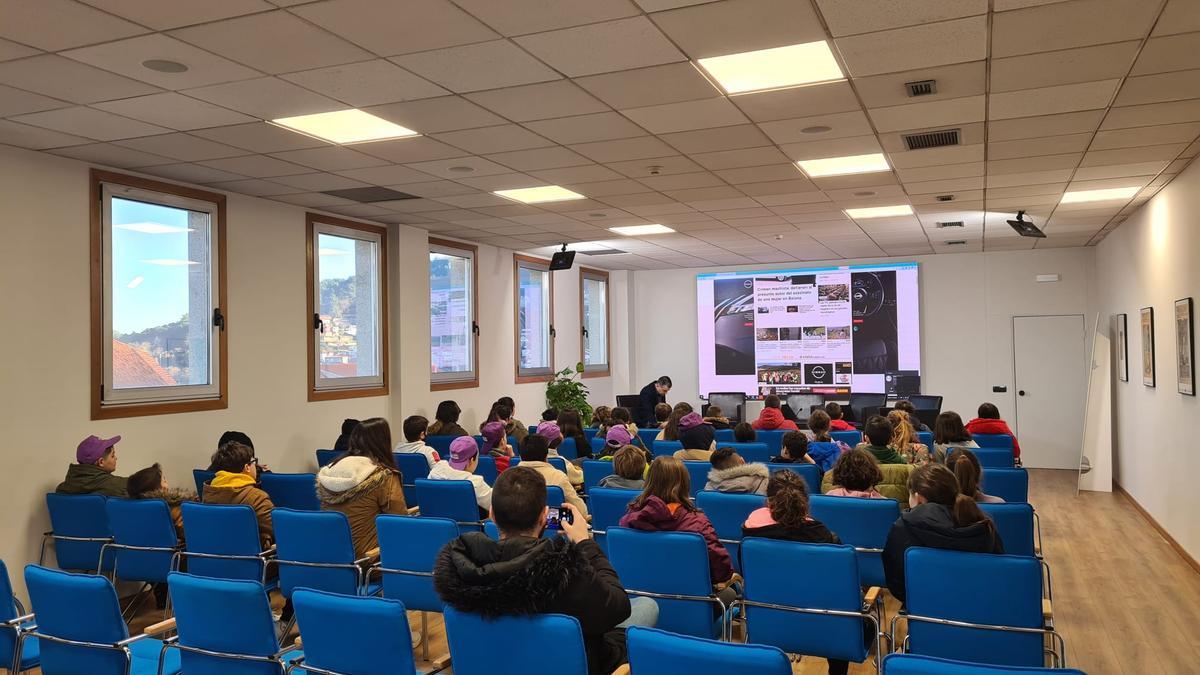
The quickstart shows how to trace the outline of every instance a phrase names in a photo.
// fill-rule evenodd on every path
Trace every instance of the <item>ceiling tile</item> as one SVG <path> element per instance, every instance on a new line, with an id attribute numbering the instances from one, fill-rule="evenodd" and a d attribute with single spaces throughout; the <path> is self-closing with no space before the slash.
<path id="1" fill-rule="evenodd" d="M 504 124 L 506 120 L 457 95 L 371 107 L 366 111 L 424 134 Z"/>
<path id="2" fill-rule="evenodd" d="M 321 191 L 362 187 L 369 187 L 367 184 L 341 176 L 325 173 L 312 173 L 306 174 L 278 177 L 272 181 L 307 191 Z"/>
<path id="3" fill-rule="evenodd" d="M 261 155 L 250 155 L 250 156 L 210 160 L 199 162 L 204 166 L 255 178 L 264 178 L 311 173 L 312 169 L 307 167 Z"/>
<path id="4" fill-rule="evenodd" d="M 571 82 L 563 80 L 554 82 L 500 89 L 468 95 L 469 99 L 509 119 L 520 122 L 610 111 L 608 107 Z"/>
<path id="5" fill-rule="evenodd" d="M 987 55 L 987 20 L 985 16 L 979 16 L 837 39 L 836 43 L 851 74 L 858 77 L 950 64 L 983 60 Z"/>
<path id="6" fill-rule="evenodd" d="M 692 154 L 691 158 L 706 168 L 713 170 L 726 169 L 775 164 L 788 161 L 788 157 L 773 146 L 752 148 L 705 153 Z"/>
<path id="7" fill-rule="evenodd" d="M 620 114 L 613 112 L 598 113 L 526 122 L 525 126 L 547 138 L 562 144 L 582 143 L 632 137 L 644 135 L 645 131 Z"/>
<path id="8" fill-rule="evenodd" d="M 91 144 L 60 148 L 50 151 L 54 154 L 80 160 L 89 163 L 98 164 L 122 168 L 134 168 L 171 163 L 172 159 L 107 143 L 95 143 Z"/>
<path id="9" fill-rule="evenodd" d="M 1061 114 L 988 121 L 988 139 L 996 141 L 1011 140 L 1058 135 L 1096 130 L 1105 115 L 1105 110 L 1096 110 Z"/>
<path id="10" fill-rule="evenodd" d="M 387 186 L 402 192 L 428 198 L 475 193 L 476 189 L 472 187 L 463 185 L 452 181 L 439 180 L 421 182 L 389 184 Z M 351 172 L 343 172 L 349 176 Z"/>
<path id="11" fill-rule="evenodd" d="M 746 118 L 725 96 L 707 99 L 666 104 L 641 108 L 627 109 L 619 111 L 652 133 L 661 134 L 698 129 L 704 129 L 748 123 Z"/>
<path id="12" fill-rule="evenodd" d="M 28 114 L 13 118 L 13 121 L 104 141 L 108 141 L 166 133 L 171 130 L 118 115 L 86 107 L 71 107 Z"/>
<path id="13" fill-rule="evenodd" d="M 1104 130 L 1200 121 L 1200 100 L 1187 100 L 1110 109 L 1100 128 Z"/>
<path id="14" fill-rule="evenodd" d="M 169 33 L 174 37 L 268 73 L 275 74 L 311 69 L 368 59 L 371 55 L 358 47 L 283 10 L 230 19 L 176 30 Z"/>
<path id="15" fill-rule="evenodd" d="M 1110 43 L 1141 38 L 1147 33 L 1157 14 L 1158 4 L 1135 0 L 1074 0 L 1013 11 L 996 13 L 993 18 L 992 37 L 992 56 L 996 58 L 1098 44 Z"/>
<path id="16" fill-rule="evenodd" d="M 1088 148 L 1093 136 L 1090 132 L 1069 135 L 995 142 L 988 144 L 988 159 L 1008 159 L 1034 156 L 1083 152 Z"/>
<path id="17" fill-rule="evenodd" d="M 939 166 L 898 169 L 895 171 L 904 182 L 911 182 L 985 175 L 985 166 L 983 161 Z"/>
<path id="18" fill-rule="evenodd" d="M 614 108 L 630 108 L 708 98 L 720 93 L 691 63 L 684 62 L 579 78 L 575 82 Z"/>
<path id="19" fill-rule="evenodd" d="M 1141 75 L 1191 69 L 1196 65 L 1196 54 L 1200 49 L 1200 32 L 1172 36 L 1152 38 L 1146 42 L 1130 74 Z"/>
<path id="20" fill-rule="evenodd" d="M 110 41 L 146 32 L 145 28 L 72 0 L 38 0 L 34 2 L 11 1 L 0 2 L 0 37 L 6 37 L 34 47 L 50 51 L 57 51 L 88 44 Z"/>
<path id="21" fill-rule="evenodd" d="M 703 167 L 685 156 L 667 156 L 620 162 L 611 162 L 607 164 L 608 167 L 626 176 L 635 178 L 682 173 L 690 173 L 702 171 Z"/>
<path id="22" fill-rule="evenodd" d="M 825 34 L 820 22 L 810 3 L 791 0 L 724 0 L 724 1 L 673 10 L 655 14 L 652 19 L 684 52 L 694 59 L 806 43 L 825 39 Z"/>
<path id="23" fill-rule="evenodd" d="M 258 153 L 266 153 L 325 146 L 326 142 L 266 123 L 255 123 L 196 130 L 193 135 Z"/>
<path id="24" fill-rule="evenodd" d="M 571 149 L 597 162 L 606 163 L 662 157 L 666 157 L 674 154 L 674 149 L 651 135 L 642 137 L 569 145 Z"/>
<path id="25" fill-rule="evenodd" d="M 360 107 L 428 98 L 446 95 L 450 92 L 386 60 L 377 59 L 369 61 L 334 66 L 284 75 L 283 79 L 355 107 Z"/>
<path id="26" fill-rule="evenodd" d="M 0 85 L 0 117 L 6 117 L 26 113 L 70 106 L 69 103 L 38 94 Z"/>
<path id="27" fill-rule="evenodd" d="M 956 99 L 911 104 L 868 110 L 872 120 L 879 132 L 890 132 L 908 129 L 927 128 L 980 121 L 985 118 L 984 104 L 986 97 L 981 95 Z"/>
<path id="28" fill-rule="evenodd" d="M 71 135 L 5 120 L 0 120 L 0 143 L 30 149 L 43 149 L 67 146 L 74 146 L 89 143 L 90 139 Z"/>
<path id="29" fill-rule="evenodd" d="M 846 81 L 828 83 L 761 92 L 742 94 L 730 97 L 731 101 L 751 119 L 757 122 L 763 122 L 791 118 L 799 112 L 816 115 L 848 111 L 859 110 L 860 106 L 852 88 Z"/>
<path id="30" fill-rule="evenodd" d="M 369 167 L 337 171 L 338 174 L 351 179 L 379 186 L 388 186 L 412 182 L 420 182 L 429 180 L 429 176 L 422 172 L 402 166 L 394 165 L 387 165 L 383 166 Z"/>
<path id="31" fill-rule="evenodd" d="M 1097 133 L 1090 147 L 1093 150 L 1103 150 L 1185 142 L 1190 142 L 1200 135 L 1200 122 L 1186 123 L 1103 131 Z"/>
<path id="32" fill-rule="evenodd" d="M 187 162 L 245 155 L 244 150 L 183 133 L 174 133 L 120 141 L 118 145 Z"/>
<path id="33" fill-rule="evenodd" d="M 732 184 L 739 184 L 802 179 L 803 175 L 794 163 L 784 163 L 778 164 L 718 170 L 714 172 L 725 181 Z"/>
<path id="34" fill-rule="evenodd" d="M 446 0 L 406 0 L 402 3 L 391 0 L 329 0 L 304 5 L 290 10 L 300 16 L 380 55 L 387 56 L 417 52 L 495 39 L 498 35 L 476 19 Z"/>
<path id="35" fill-rule="evenodd" d="M 699 188 L 721 186 L 725 184 L 721 179 L 708 172 L 693 173 L 653 176 L 640 179 L 641 183 L 654 190 L 659 191 L 678 190 L 692 188 Z"/>
<path id="36" fill-rule="evenodd" d="M 582 165 L 591 163 L 588 159 L 563 147 L 556 146 L 552 147 L 507 152 L 488 155 L 489 159 L 519 171 L 529 171 Z"/>
<path id="37" fill-rule="evenodd" d="M 0 63 L 0 83 L 76 103 L 87 103 L 142 95 L 157 92 L 158 88 L 52 54 L 47 54 L 24 59 Z"/>
<path id="38" fill-rule="evenodd" d="M 1127 106 L 1188 99 L 1200 98 L 1200 69 L 1134 77 L 1126 79 L 1113 105 L 1118 106 Z"/>
<path id="39" fill-rule="evenodd" d="M 306 207 L 320 208 L 324 208 L 335 205 L 349 205 L 353 203 L 349 200 L 324 194 L 316 193 L 310 193 L 308 194 L 287 194 L 273 197 L 274 200 Z"/>
<path id="40" fill-rule="evenodd" d="M 809 190 L 816 191 L 816 186 L 805 178 L 793 178 L 785 180 L 748 183 L 737 185 L 738 189 L 750 196 L 757 198 L 775 195 L 790 195 Z"/>
<path id="41" fill-rule="evenodd" d="M 491 0 L 456 0 L 459 6 L 504 35 L 511 36 L 552 30 L 633 16 L 640 13 L 640 9 L 628 0 L 506 0 L 502 3 Z"/>
<path id="42" fill-rule="evenodd" d="M 344 109 L 345 105 L 277 78 L 266 77 L 187 90 L 181 93 L 263 119 L 272 119 Z"/>
<path id="43" fill-rule="evenodd" d="M 516 86 L 559 79 L 560 75 L 507 40 L 497 40 L 488 42 L 453 47 L 396 57 L 392 60 L 417 74 L 456 92 L 467 92 Z"/>
<path id="44" fill-rule="evenodd" d="M 253 122 L 255 118 L 173 92 L 157 94 L 94 104 L 95 108 L 176 130 L 188 130 Z"/>
<path id="45" fill-rule="evenodd" d="M 922 69 L 918 70 L 856 78 L 854 85 L 865 105 L 872 108 L 888 107 L 910 103 L 954 99 L 984 94 L 986 90 L 986 64 L 983 60 Z M 936 80 L 936 91 L 914 100 L 907 92 L 905 85 L 910 82 L 930 80 Z"/>
<path id="46" fill-rule="evenodd" d="M 1155 36 L 1186 32 L 1200 31 L 1200 7 L 1190 0 L 1169 0 L 1152 33 Z"/>
<path id="47" fill-rule="evenodd" d="M 477 157 L 464 157 L 444 160 L 410 163 L 409 167 L 429 174 L 436 177 L 457 180 L 461 182 L 467 182 L 475 177 L 508 174 L 512 169 L 486 159 Z M 460 167 L 470 168 L 472 171 L 462 171 Z"/>
<path id="48" fill-rule="evenodd" d="M 618 196 L 625 196 L 637 194 L 654 194 L 647 192 L 648 188 L 641 184 L 629 179 L 614 180 L 589 183 L 575 183 L 567 184 L 568 188 L 592 198 L 607 202 L 607 197 Z"/>
<path id="49" fill-rule="evenodd" d="M 272 5 L 262 0 L 208 0 L 192 3 L 170 3 L 159 0 L 83 0 L 90 5 L 157 30 L 165 30 L 193 24 L 213 21 L 273 9 Z"/>
<path id="50" fill-rule="evenodd" d="M 584 183 L 615 180 L 621 178 L 621 174 L 603 166 L 590 164 L 557 168 L 530 171 L 531 175 L 554 184 Z"/>
<path id="51" fill-rule="evenodd" d="M 261 73 L 222 57 L 163 34 L 151 34 L 72 50 L 62 53 L 68 58 L 167 89 L 176 90 L 260 77 Z M 171 60 L 187 65 L 188 70 L 181 73 L 164 73 L 146 68 L 142 62 L 151 59 Z"/>
<path id="52" fill-rule="evenodd" d="M 281 152 L 271 154 L 276 158 L 310 167 L 314 169 L 331 172 L 382 165 L 384 161 L 379 158 L 362 153 L 348 147 L 332 146 L 325 146 L 316 148 Z M 353 147 L 364 147 L 368 144 L 360 144 Z"/>
<path id="53" fill-rule="evenodd" d="M 926 167 L 942 164 L 951 164 L 981 161 L 984 157 L 984 146 L 980 144 L 972 145 L 956 146 L 900 152 L 891 152 L 887 154 L 893 167 L 900 168 Z"/>
<path id="54" fill-rule="evenodd" d="M 922 194 L 943 194 L 966 190 L 982 189 L 984 185 L 984 179 L 981 175 L 977 177 L 967 177 L 944 180 L 905 183 L 904 187 L 906 192 L 913 195 Z"/>
<path id="55" fill-rule="evenodd" d="M 646 17 L 636 17 L 515 38 L 519 44 L 534 55 L 569 77 L 575 77 L 662 64 L 686 60 L 684 56 Z"/>
<path id="56" fill-rule="evenodd" d="M 246 179 L 224 182 L 218 182 L 209 185 L 213 188 L 255 196 L 270 197 L 285 194 L 294 193 L 295 188 L 264 180 L 256 179 Z"/>
<path id="57" fill-rule="evenodd" d="M 709 152 L 770 145 L 772 141 L 753 124 L 745 124 L 718 128 L 697 130 L 658 135 L 661 139 L 669 143 L 683 153 Z"/>
<path id="58" fill-rule="evenodd" d="M 813 179 L 814 186 L 826 191 L 839 190 L 853 190 L 861 192 L 868 192 L 875 191 L 879 187 L 894 185 L 899 185 L 892 172 L 885 171 L 860 174 L 853 174 L 841 176 L 832 176 Z M 858 197 L 868 197 L 873 196 L 868 194 L 859 194 Z"/>
<path id="59" fill-rule="evenodd" d="M 994 174 L 986 176 L 986 185 L 988 189 L 1025 186 L 1069 181 L 1074 168 L 1062 168 L 1049 170 L 1029 172 L 1021 172 L 1006 174 Z"/>
<path id="60" fill-rule="evenodd" d="M 1072 84 L 991 94 L 989 101 L 988 119 L 998 120 L 1103 108 L 1109 105 L 1120 82 L 1119 78 L 1094 82 Z"/>
<path id="61" fill-rule="evenodd" d="M 41 53 L 39 50 L 14 42 L 8 40 L 0 39 L 0 61 L 10 60 L 20 58 L 31 56 Z"/>
<path id="62" fill-rule="evenodd" d="M 1127 73 L 1140 45 L 1139 40 L 1019 56 L 993 60 L 991 67 L 991 93 L 995 93 L 1051 86 L 1123 78 Z"/>
<path id="63" fill-rule="evenodd" d="M 816 0 L 833 36 L 841 36 L 878 31 L 907 26 L 934 22 L 987 13 L 988 9 L 987 0 L 964 0 L 949 3 L 945 0 L 919 0 L 906 2 L 901 5 L 887 0 Z"/>
<path id="64" fill-rule="evenodd" d="M 355 146 L 361 152 L 385 159 L 395 163 L 405 163 L 437 160 L 464 156 L 469 153 L 428 137 L 416 137 L 362 144 Z"/>
<path id="65" fill-rule="evenodd" d="M 235 174 L 194 164 L 172 164 L 160 166 L 142 168 L 141 171 L 153 175 L 180 181 L 203 184 L 236 180 L 244 177 Z"/>
<path id="66" fill-rule="evenodd" d="M 476 154 L 484 154 L 551 146 L 552 142 L 518 125 L 503 125 L 435 134 L 436 139 L 450 144 Z"/>
<path id="67" fill-rule="evenodd" d="M 846 138 L 810 141 L 803 143 L 796 143 L 782 144 L 780 147 L 791 160 L 819 159 L 824 158 L 878 153 L 882 150 L 876 137 L 872 135 L 865 135 Z"/>
<path id="68" fill-rule="evenodd" d="M 1161 160 L 1167 161 L 1174 160 L 1186 146 L 1185 143 L 1172 144 L 1108 150 L 1098 150 L 1088 151 L 1080 163 L 1080 167 L 1147 162 Z"/>
<path id="69" fill-rule="evenodd" d="M 1083 153 L 1067 153 L 1069 154 L 1051 155 L 1027 158 L 1000 160 L 988 160 L 987 165 L 988 175 L 1010 173 L 1072 168 L 1078 165 Z"/>

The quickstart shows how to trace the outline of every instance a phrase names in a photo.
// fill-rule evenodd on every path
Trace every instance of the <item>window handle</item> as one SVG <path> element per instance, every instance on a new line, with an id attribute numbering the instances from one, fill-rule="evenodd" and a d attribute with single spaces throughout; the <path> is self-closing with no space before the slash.
<path id="1" fill-rule="evenodd" d="M 220 308 L 214 308 L 213 313 L 212 326 L 219 328 L 223 333 L 226 325 L 226 320 Z"/>
<path id="2" fill-rule="evenodd" d="M 589 336 L 589 332 L 586 326 L 582 326 L 581 329 L 581 333 L 584 338 L 590 337 Z"/>
<path id="3" fill-rule="evenodd" d="M 323 335 L 324 331 L 324 325 L 318 313 L 313 313 L 313 330 L 319 330 Z"/>
<path id="4" fill-rule="evenodd" d="M 549 334 L 551 338 L 555 338 L 556 336 L 556 331 L 553 325 L 551 323 L 549 330 Z"/>
<path id="5" fill-rule="evenodd" d="M 479 326 L 477 322 L 472 321 L 472 333 L 477 336 L 481 335 Z"/>

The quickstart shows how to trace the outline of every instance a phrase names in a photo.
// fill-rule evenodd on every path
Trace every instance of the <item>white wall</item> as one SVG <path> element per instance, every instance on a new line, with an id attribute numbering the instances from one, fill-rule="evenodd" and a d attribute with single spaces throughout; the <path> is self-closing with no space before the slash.
<path id="1" fill-rule="evenodd" d="M 1200 475 L 1200 460 L 1192 425 L 1200 411 L 1200 400 L 1177 393 L 1174 301 L 1188 296 L 1200 302 L 1200 270 L 1195 263 L 1200 247 L 1195 218 L 1200 211 L 1200 164 L 1194 163 L 1097 246 L 1097 270 L 1100 279 L 1102 326 L 1107 326 L 1112 314 L 1125 313 L 1128 317 L 1128 382 L 1115 381 L 1113 391 L 1115 480 L 1137 500 L 1195 560 L 1200 558 L 1200 493 L 1195 479 Z M 1139 309 L 1153 305 L 1155 317 L 1156 388 L 1143 386 L 1141 376 L 1141 341 Z"/>

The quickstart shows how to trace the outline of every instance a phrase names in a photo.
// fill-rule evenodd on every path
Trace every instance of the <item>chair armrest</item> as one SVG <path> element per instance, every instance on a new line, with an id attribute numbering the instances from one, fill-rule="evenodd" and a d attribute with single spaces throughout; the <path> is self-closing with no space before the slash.
<path id="1" fill-rule="evenodd" d="M 612 675 L 631 675 L 631 666 L 627 663 L 621 665 L 614 671 L 613 671 Z"/>
<path id="2" fill-rule="evenodd" d="M 407 509 L 408 515 L 418 515 L 420 512 L 420 506 L 412 506 Z"/>
<path id="3" fill-rule="evenodd" d="M 355 561 L 355 564 L 360 565 L 360 566 L 373 564 L 379 561 L 380 555 L 380 550 L 378 546 L 366 552 L 365 551 L 363 556 Z"/>
<path id="4" fill-rule="evenodd" d="M 173 617 L 166 620 L 147 626 L 143 631 L 146 635 L 156 636 L 174 629 L 176 628 L 176 618 Z"/>
<path id="5" fill-rule="evenodd" d="M 295 648 L 303 648 L 302 637 L 298 634 L 293 643 Z"/>
<path id="6" fill-rule="evenodd" d="M 260 558 L 266 559 L 275 557 L 277 550 L 276 545 L 272 544 L 271 546 L 263 550 L 259 555 Z"/>
<path id="7" fill-rule="evenodd" d="M 872 606 L 876 603 L 881 592 L 881 588 L 876 586 L 872 586 L 865 592 L 863 602 L 865 606 L 869 607 Z"/>
<path id="8" fill-rule="evenodd" d="M 1044 598 L 1042 600 L 1042 611 L 1044 620 L 1053 620 L 1053 614 L 1051 600 Z"/>
<path id="9" fill-rule="evenodd" d="M 740 574 L 734 573 L 731 578 L 723 582 L 714 585 L 714 589 L 719 592 L 736 583 L 743 583 L 743 579 Z"/>

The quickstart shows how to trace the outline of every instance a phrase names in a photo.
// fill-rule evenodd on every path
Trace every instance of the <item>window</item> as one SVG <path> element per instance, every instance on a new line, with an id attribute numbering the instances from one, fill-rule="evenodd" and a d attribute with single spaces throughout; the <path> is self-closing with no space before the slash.
<path id="1" fill-rule="evenodd" d="M 309 385 L 308 400 L 313 401 L 384 395 L 388 393 L 388 347 L 386 237 L 385 228 L 309 213 L 307 217 L 308 237 L 308 313 L 311 319 L 308 359 Z"/>
<path id="2" fill-rule="evenodd" d="M 604 271 L 585 268 L 580 268 L 581 348 L 581 360 L 584 365 L 584 377 L 609 376 L 609 299 L 608 295 L 609 275 Z"/>
<path id="3" fill-rule="evenodd" d="M 554 330 L 552 324 L 552 282 L 548 261 L 514 254 L 514 277 L 517 383 L 543 381 L 553 372 L 553 346 Z"/>
<path id="4" fill-rule="evenodd" d="M 95 170 L 91 172 L 92 204 L 92 419 L 100 419 L 227 408 L 224 266 L 225 196 L 135 177 Z"/>
<path id="5" fill-rule="evenodd" d="M 476 297 L 477 283 L 475 271 L 477 247 L 446 240 L 430 239 L 429 256 L 430 296 L 431 391 L 478 386 L 478 365 L 477 361 L 479 330 L 477 319 Z"/>

